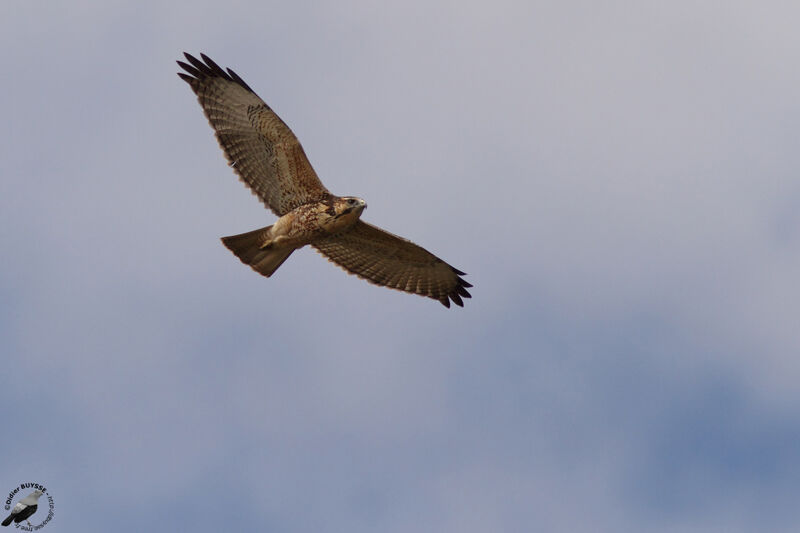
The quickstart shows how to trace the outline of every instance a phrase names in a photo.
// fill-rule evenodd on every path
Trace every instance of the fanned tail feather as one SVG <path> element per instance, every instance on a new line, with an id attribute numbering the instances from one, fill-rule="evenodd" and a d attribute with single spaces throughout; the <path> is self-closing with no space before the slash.
<path id="1" fill-rule="evenodd" d="M 223 244 L 230 250 L 245 264 L 266 277 L 270 277 L 291 254 L 295 250 L 291 248 L 274 248 L 266 245 L 269 240 L 269 231 L 272 225 L 264 228 L 241 234 L 221 238 Z"/>

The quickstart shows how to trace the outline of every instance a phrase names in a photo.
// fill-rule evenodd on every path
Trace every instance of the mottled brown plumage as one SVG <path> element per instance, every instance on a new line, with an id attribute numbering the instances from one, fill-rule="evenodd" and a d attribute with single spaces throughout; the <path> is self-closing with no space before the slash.
<path id="1" fill-rule="evenodd" d="M 267 277 L 271 276 L 295 249 L 310 244 L 330 260 L 347 271 L 375 284 L 436 299 L 449 308 L 451 300 L 459 306 L 471 295 L 465 289 L 472 286 L 461 278 L 464 273 L 452 267 L 416 244 L 359 220 L 366 203 L 359 198 L 334 196 L 324 187 L 311 166 L 296 136 L 268 105 L 231 69 L 224 70 L 202 53 L 202 61 L 186 53 L 188 63 L 177 61 L 187 73 L 177 73 L 193 90 L 230 164 L 243 181 L 279 218 L 274 225 L 239 235 L 223 238 L 223 243 L 243 262 Z"/>

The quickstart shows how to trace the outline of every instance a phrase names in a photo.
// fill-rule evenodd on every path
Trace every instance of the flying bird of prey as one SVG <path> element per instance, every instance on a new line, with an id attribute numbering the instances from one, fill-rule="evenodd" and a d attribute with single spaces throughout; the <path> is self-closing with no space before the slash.
<path id="1" fill-rule="evenodd" d="M 36 489 L 27 496 L 18 502 L 11 511 L 10 515 L 2 522 L 2 526 L 9 526 L 12 522 L 19 523 L 24 520 L 27 522 L 29 517 L 35 513 L 38 507 L 38 499 L 43 493 L 43 491 Z M 27 523 L 30 527 L 30 522 Z"/>
<path id="2" fill-rule="evenodd" d="M 329 192 L 318 178 L 296 136 L 269 106 L 231 69 L 224 70 L 204 54 L 200 55 L 202 61 L 185 52 L 187 62 L 177 61 L 186 72 L 177 73 L 193 90 L 230 165 L 243 181 L 279 219 L 273 225 L 238 235 L 223 237 L 222 242 L 244 263 L 265 276 L 270 277 L 293 251 L 309 244 L 339 267 L 374 284 L 433 298 L 449 308 L 451 301 L 463 307 L 463 299 L 472 297 L 466 289 L 473 286 L 460 277 L 464 274 L 416 244 L 362 221 L 360 217 L 366 206 L 365 200 L 355 197 L 339 197 Z"/>

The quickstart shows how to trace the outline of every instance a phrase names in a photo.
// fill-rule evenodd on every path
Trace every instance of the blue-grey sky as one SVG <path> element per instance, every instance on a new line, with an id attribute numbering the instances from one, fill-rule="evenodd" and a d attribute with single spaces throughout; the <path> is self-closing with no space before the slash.
<path id="1" fill-rule="evenodd" d="M 668 531 L 796 531 L 800 525 L 800 179 L 800 9 L 795 2 L 283 2 L 41 2 L 6 0 L 0 6 L 4 112 L 0 134 L 0 333 L 3 369 L 0 492 L 27 480 L 44 484 L 56 503 L 52 531 L 228 530 L 305 532 Z M 254 274 L 221 245 L 218 237 L 256 229 L 275 220 L 229 170 L 193 95 L 175 74 L 182 51 L 206 54 L 240 74 L 294 129 L 322 180 L 334 193 L 362 196 L 369 204 L 365 219 L 413 240 L 469 274 L 473 297 L 464 308 L 447 310 L 434 301 L 377 288 L 342 272 L 311 250 L 296 252 L 270 280 Z"/>

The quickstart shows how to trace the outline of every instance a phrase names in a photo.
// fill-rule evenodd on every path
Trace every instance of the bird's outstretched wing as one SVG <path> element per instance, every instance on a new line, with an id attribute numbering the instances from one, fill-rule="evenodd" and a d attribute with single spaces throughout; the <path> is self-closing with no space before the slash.
<path id="1" fill-rule="evenodd" d="M 195 92 L 202 107 L 230 164 L 245 183 L 276 215 L 281 216 L 301 205 L 324 199 L 329 193 L 320 181 L 309 162 L 299 141 L 290 129 L 266 103 L 231 69 L 224 70 L 202 53 L 202 61 L 185 52 L 188 63 L 177 61 L 187 73 L 177 73 Z"/>
<path id="2" fill-rule="evenodd" d="M 446 307 L 450 308 L 450 300 L 463 307 L 463 299 L 472 297 L 466 289 L 473 286 L 460 277 L 464 273 L 454 268 L 418 245 L 360 220 L 351 230 L 315 241 L 312 244 L 320 253 L 345 270 L 375 284 L 436 299 Z"/>

